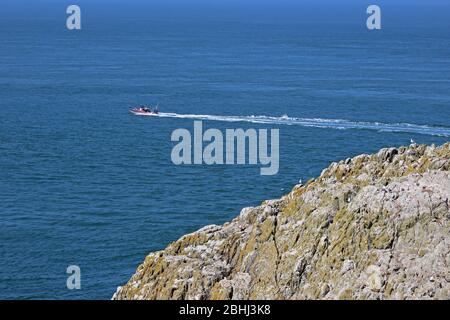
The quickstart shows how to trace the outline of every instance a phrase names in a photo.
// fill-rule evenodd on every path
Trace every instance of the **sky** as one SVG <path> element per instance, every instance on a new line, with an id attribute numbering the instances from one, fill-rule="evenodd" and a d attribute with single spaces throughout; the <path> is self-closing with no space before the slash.
<path id="1" fill-rule="evenodd" d="M 93 15 L 113 18 L 134 19 L 150 19 L 154 20 L 170 18 L 175 19 L 187 19 L 206 18 L 228 20 L 242 20 L 249 19 L 270 21 L 275 20 L 282 20 L 315 19 L 315 17 L 345 18 L 345 16 L 357 10 L 362 10 L 371 4 L 376 4 L 406 16 L 412 11 L 421 13 L 426 15 L 437 14 L 449 16 L 450 12 L 450 0 L 444 0 L 311 0 L 69 0 L 2 0 L 0 6 L 0 19 L 4 19 L 56 18 L 71 4 L 77 4 L 85 11 Z"/>

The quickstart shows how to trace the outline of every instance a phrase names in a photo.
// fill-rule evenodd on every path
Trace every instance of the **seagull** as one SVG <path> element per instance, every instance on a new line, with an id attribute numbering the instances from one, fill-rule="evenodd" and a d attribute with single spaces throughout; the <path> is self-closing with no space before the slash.
<path id="1" fill-rule="evenodd" d="M 417 143 L 412 139 L 410 139 L 410 143 L 413 144 Z"/>

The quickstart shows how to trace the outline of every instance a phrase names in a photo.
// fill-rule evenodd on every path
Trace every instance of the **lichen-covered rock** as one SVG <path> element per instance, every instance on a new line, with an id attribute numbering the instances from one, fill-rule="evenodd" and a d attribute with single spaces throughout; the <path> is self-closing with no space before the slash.
<path id="1" fill-rule="evenodd" d="M 120 299 L 450 299 L 450 143 L 439 147 L 414 144 L 408 147 L 383 149 L 373 155 L 363 155 L 332 164 L 316 179 L 294 187 L 292 191 L 281 199 L 266 201 L 259 207 L 243 209 L 238 217 L 222 226 L 207 226 L 172 243 L 165 250 L 149 254 L 126 285 L 119 287 L 113 298 Z"/>

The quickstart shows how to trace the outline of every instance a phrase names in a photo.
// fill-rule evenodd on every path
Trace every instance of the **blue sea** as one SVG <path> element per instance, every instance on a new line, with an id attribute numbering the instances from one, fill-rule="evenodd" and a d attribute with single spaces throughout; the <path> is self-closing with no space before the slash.
<path id="1" fill-rule="evenodd" d="M 315 177 L 332 162 L 362 153 L 372 153 L 383 147 L 406 145 L 413 139 L 419 143 L 440 144 L 450 140 L 450 7 L 445 1 L 382 3 L 382 30 L 369 31 L 366 27 L 366 2 L 351 1 L 338 6 L 331 3 L 279 1 L 215 3 L 196 1 L 190 6 L 174 1 L 147 4 L 137 1 L 79 1 L 82 12 L 82 30 L 66 30 L 66 7 L 70 4 L 63 1 L 21 2 L 6 0 L 0 8 L 0 299 L 109 299 L 119 285 L 125 284 L 149 252 L 162 249 L 183 235 L 209 224 L 221 224 L 238 215 L 241 208 L 284 195 L 299 181 Z M 192 132 L 194 120 L 203 120 L 204 128 L 280 129 L 280 167 L 278 175 L 262 176 L 258 165 L 173 165 L 170 154 L 174 145 L 170 138 L 174 129 L 185 128 Z M 164 117 L 139 117 L 127 112 L 132 106 L 158 103 Z M 81 269 L 81 290 L 68 290 L 66 267 L 77 264 Z"/>

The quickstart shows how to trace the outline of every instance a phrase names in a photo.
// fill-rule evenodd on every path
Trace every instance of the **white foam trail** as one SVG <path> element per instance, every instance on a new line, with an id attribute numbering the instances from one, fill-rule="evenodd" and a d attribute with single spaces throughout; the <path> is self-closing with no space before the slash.
<path id="1" fill-rule="evenodd" d="M 450 137 L 450 128 L 444 127 L 431 126 L 405 123 L 394 123 L 364 122 L 358 122 L 341 119 L 304 118 L 288 117 L 286 114 L 280 117 L 264 116 L 229 116 L 211 115 L 189 114 L 165 113 L 159 113 L 157 117 L 181 118 L 188 119 L 212 121 L 231 122 L 246 122 L 262 124 L 283 125 L 298 125 L 308 127 L 326 128 L 343 130 L 350 129 L 358 129 L 375 130 L 381 132 L 400 132 L 439 136 Z"/>

